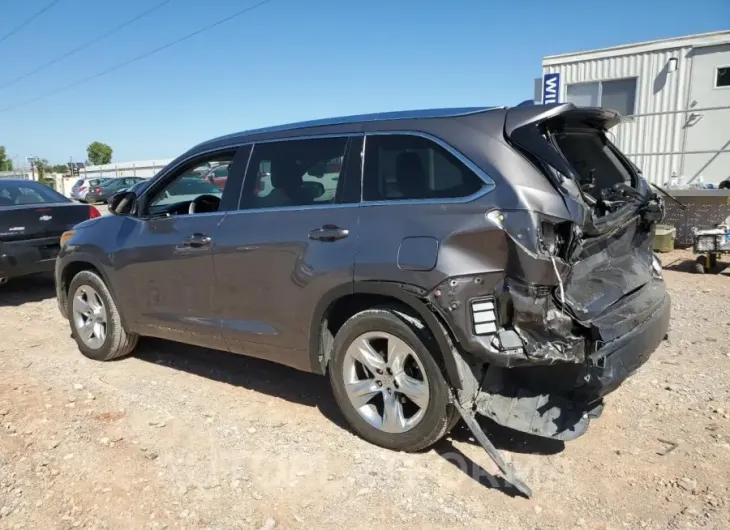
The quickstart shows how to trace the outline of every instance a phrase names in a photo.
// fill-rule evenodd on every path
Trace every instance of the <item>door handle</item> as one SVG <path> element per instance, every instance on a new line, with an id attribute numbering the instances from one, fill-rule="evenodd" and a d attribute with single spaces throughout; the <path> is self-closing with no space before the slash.
<path id="1" fill-rule="evenodd" d="M 349 230 L 335 226 L 335 225 L 328 224 L 316 229 L 309 231 L 309 238 L 314 240 L 327 241 L 329 242 L 338 240 L 347 237 L 349 234 Z"/>
<path id="2" fill-rule="evenodd" d="M 195 233 L 185 239 L 183 243 L 185 247 L 195 248 L 199 248 L 206 247 L 210 245 L 212 241 L 211 237 L 204 234 Z"/>

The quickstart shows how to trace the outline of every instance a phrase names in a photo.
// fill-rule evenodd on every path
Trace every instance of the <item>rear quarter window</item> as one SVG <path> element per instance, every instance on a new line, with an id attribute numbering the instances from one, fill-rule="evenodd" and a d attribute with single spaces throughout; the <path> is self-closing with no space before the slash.
<path id="1" fill-rule="evenodd" d="M 468 167 L 446 149 L 429 139 L 413 135 L 373 135 L 367 137 L 363 196 L 366 201 L 390 201 L 461 198 L 471 196 L 487 184 Z"/>

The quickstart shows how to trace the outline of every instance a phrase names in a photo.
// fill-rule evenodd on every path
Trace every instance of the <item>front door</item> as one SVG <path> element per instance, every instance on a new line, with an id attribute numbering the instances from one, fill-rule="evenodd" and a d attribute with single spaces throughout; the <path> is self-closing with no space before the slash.
<path id="1" fill-rule="evenodd" d="M 309 347 L 310 326 L 316 306 L 328 291 L 338 288 L 352 288 L 354 263 L 358 239 L 359 174 L 361 136 L 281 141 L 255 144 L 244 183 L 239 211 L 229 213 L 221 224 L 214 255 L 220 295 L 218 299 L 223 335 L 231 351 L 264 358 L 305 370 L 310 370 Z M 262 178 L 270 182 L 271 186 L 262 186 Z"/>
<path id="2" fill-rule="evenodd" d="M 241 173 L 246 164 L 247 152 L 241 157 L 233 150 L 184 163 L 154 183 L 143 193 L 138 202 L 142 211 L 136 216 L 127 218 L 121 229 L 113 263 L 124 291 L 118 295 L 123 299 L 136 331 L 142 334 L 204 346 L 226 349 L 220 330 L 220 318 L 215 312 L 216 276 L 213 261 L 213 252 L 221 223 L 226 215 L 226 207 L 232 194 L 237 199 L 240 188 L 220 190 L 208 182 L 190 176 L 197 166 L 211 161 L 242 162 Z"/>
<path id="3" fill-rule="evenodd" d="M 204 338 L 202 346 L 222 347 L 219 326 L 212 312 L 212 302 L 215 290 L 215 275 L 213 267 L 212 245 L 224 212 L 214 214 L 173 216 L 164 218 L 144 219 L 129 218 L 123 228 L 129 233 L 121 239 L 115 258 L 121 285 L 132 287 L 123 295 L 135 310 L 131 312 L 140 333 L 171 340 L 200 343 L 192 337 Z"/>

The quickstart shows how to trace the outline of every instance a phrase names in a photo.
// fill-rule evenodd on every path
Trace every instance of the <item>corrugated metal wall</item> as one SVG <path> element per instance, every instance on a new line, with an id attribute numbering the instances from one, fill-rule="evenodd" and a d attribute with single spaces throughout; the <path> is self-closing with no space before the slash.
<path id="1" fill-rule="evenodd" d="M 561 101 L 565 101 L 567 84 L 634 77 L 638 78 L 635 115 L 613 129 L 617 145 L 643 170 L 646 177 L 652 182 L 659 184 L 667 181 L 673 171 L 681 172 L 681 154 L 647 155 L 643 153 L 681 152 L 686 115 L 681 113 L 645 116 L 652 113 L 686 109 L 691 69 L 691 57 L 687 56 L 691 48 L 685 47 L 646 53 L 640 53 L 566 63 L 543 68 L 543 74 L 559 72 L 561 76 Z M 678 58 L 677 70 L 668 73 L 667 68 L 670 58 Z"/>

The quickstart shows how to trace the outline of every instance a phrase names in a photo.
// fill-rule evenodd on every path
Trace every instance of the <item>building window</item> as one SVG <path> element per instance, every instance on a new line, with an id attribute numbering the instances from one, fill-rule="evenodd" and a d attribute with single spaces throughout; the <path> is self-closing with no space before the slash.
<path id="1" fill-rule="evenodd" d="M 623 116 L 633 115 L 635 111 L 635 105 L 637 78 L 630 78 L 617 80 L 567 84 L 566 101 L 582 107 L 601 107 L 616 110 Z"/>
<path id="2" fill-rule="evenodd" d="M 600 98 L 600 83 L 596 82 L 594 83 L 585 83 L 569 84 L 567 87 L 567 101 L 581 107 L 598 107 Z"/>
<path id="3" fill-rule="evenodd" d="M 730 87 L 730 66 L 720 66 L 722 67 L 717 67 L 716 71 L 715 88 L 725 88 Z"/>

